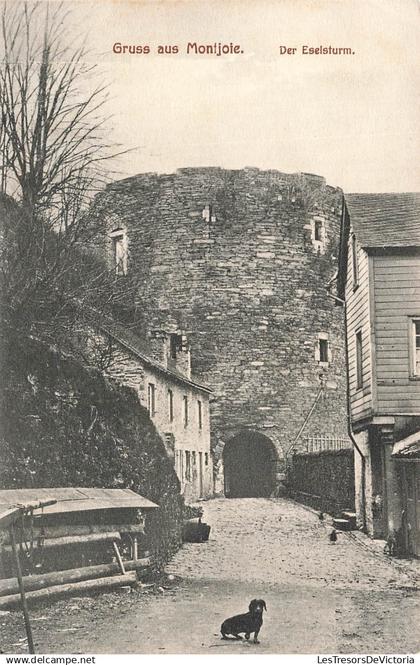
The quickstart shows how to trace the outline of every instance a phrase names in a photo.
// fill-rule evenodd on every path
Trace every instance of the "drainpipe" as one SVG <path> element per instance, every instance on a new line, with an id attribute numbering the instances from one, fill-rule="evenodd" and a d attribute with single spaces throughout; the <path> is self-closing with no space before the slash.
<path id="1" fill-rule="evenodd" d="M 347 405 L 347 427 L 348 435 L 355 449 L 359 454 L 361 462 L 361 482 L 362 516 L 363 531 L 367 532 L 366 515 L 366 500 L 365 479 L 366 459 L 358 445 L 354 437 L 351 425 L 350 385 L 348 367 L 349 369 L 349 353 L 347 327 L 347 306 L 346 301 L 330 293 L 330 289 L 333 282 L 336 280 L 338 274 L 338 270 L 326 286 L 327 296 L 339 303 L 344 307 L 345 348 L 346 362 L 346 381 L 347 393 L 346 397 Z M 344 213 L 344 201 L 343 203 L 343 215 Z"/>
<path id="2" fill-rule="evenodd" d="M 347 312 L 346 301 L 332 294 L 327 291 L 327 295 L 344 306 L 345 343 L 346 365 L 346 382 L 347 419 L 347 427 L 348 435 L 361 460 L 361 481 L 362 515 L 363 531 L 366 532 L 366 503 L 365 480 L 366 459 L 356 441 L 352 430 L 351 423 L 350 385 L 348 368 L 349 364 L 348 335 L 347 334 Z M 328 290 L 329 283 L 327 287 Z"/>

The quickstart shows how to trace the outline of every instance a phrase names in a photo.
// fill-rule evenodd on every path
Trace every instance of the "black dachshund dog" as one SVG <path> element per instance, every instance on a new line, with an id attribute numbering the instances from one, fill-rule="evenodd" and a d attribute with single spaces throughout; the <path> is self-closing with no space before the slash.
<path id="1" fill-rule="evenodd" d="M 254 632 L 254 643 L 259 644 L 258 635 L 263 623 L 263 610 L 267 611 L 267 609 L 265 601 L 261 599 L 253 599 L 249 605 L 249 612 L 247 613 L 234 616 L 227 619 L 222 623 L 221 629 L 222 639 L 227 639 L 228 634 L 237 639 L 242 639 L 239 633 L 244 633 L 247 640 L 250 638 L 250 634 Z"/>

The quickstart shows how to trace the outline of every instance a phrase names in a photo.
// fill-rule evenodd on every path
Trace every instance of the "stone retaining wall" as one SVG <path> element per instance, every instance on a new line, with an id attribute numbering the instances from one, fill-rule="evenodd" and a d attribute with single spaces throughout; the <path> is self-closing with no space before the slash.
<path id="1" fill-rule="evenodd" d="M 301 502 L 323 511 L 337 515 L 343 510 L 349 510 L 354 511 L 355 501 L 354 474 L 354 453 L 352 449 L 334 451 L 325 450 L 320 452 L 294 455 L 291 459 L 287 474 L 287 485 L 289 494 Z"/>

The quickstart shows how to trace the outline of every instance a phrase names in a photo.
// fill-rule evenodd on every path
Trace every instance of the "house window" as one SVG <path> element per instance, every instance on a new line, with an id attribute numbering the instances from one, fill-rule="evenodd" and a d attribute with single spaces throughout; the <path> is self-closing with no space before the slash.
<path id="1" fill-rule="evenodd" d="M 170 389 L 168 389 L 168 410 L 169 422 L 173 422 L 174 417 L 173 400 L 173 391 Z"/>
<path id="2" fill-rule="evenodd" d="M 420 317 L 411 319 L 411 375 L 416 377 L 420 377 Z"/>
<path id="3" fill-rule="evenodd" d="M 191 480 L 191 456 L 190 451 L 185 451 L 185 479 L 187 480 Z"/>
<path id="4" fill-rule="evenodd" d="M 198 426 L 201 431 L 202 428 L 202 403 L 199 399 L 197 403 L 198 405 Z"/>
<path id="5" fill-rule="evenodd" d="M 352 236 L 352 270 L 353 288 L 356 288 L 358 285 L 359 273 L 358 260 L 358 256 L 357 241 L 354 233 Z"/>
<path id="6" fill-rule="evenodd" d="M 189 397 L 185 396 L 183 398 L 183 413 L 184 427 L 187 427 L 189 418 L 188 407 L 188 398 Z"/>
<path id="7" fill-rule="evenodd" d="M 363 386 L 363 355 L 362 336 L 362 332 L 358 331 L 355 338 L 356 348 L 356 388 L 360 390 Z"/>
<path id="8" fill-rule="evenodd" d="M 154 416 L 156 411 L 155 406 L 156 408 L 155 395 L 155 386 L 153 383 L 149 383 L 148 386 L 148 409 L 150 416 Z"/>
<path id="9" fill-rule="evenodd" d="M 115 271 L 117 275 L 127 275 L 127 238 L 126 233 L 123 229 L 118 229 L 110 234 L 111 236 L 113 244 L 113 255 Z"/>

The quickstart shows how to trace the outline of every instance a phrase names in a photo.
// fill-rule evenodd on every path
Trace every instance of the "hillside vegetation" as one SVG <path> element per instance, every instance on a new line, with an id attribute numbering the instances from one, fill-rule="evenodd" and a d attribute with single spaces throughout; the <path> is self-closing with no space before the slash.
<path id="1" fill-rule="evenodd" d="M 146 525 L 149 544 L 160 566 L 180 544 L 183 502 L 179 492 L 179 483 L 172 465 L 168 459 L 163 444 L 145 408 L 141 406 L 133 390 L 117 385 L 104 378 L 97 370 L 84 367 L 71 357 L 63 357 L 54 349 L 32 339 L 26 339 L 22 346 L 17 339 L 4 343 L 2 357 L 0 468 L 0 488 L 69 486 L 128 487 L 160 505 L 149 518 Z"/>

